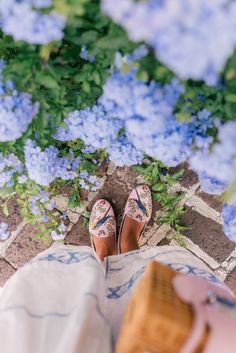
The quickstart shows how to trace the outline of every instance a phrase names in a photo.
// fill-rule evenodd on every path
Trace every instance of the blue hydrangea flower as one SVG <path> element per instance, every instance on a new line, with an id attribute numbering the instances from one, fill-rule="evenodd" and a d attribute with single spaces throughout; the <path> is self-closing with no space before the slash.
<path id="1" fill-rule="evenodd" d="M 69 156 L 61 158 L 58 158 L 57 177 L 59 177 L 64 180 L 71 180 L 77 177 L 76 169 L 77 169 L 79 165 L 81 160 L 80 157 L 76 158 L 75 158 L 73 154 L 70 154 Z"/>
<path id="2" fill-rule="evenodd" d="M 121 135 L 116 141 L 105 150 L 109 153 L 110 160 L 114 162 L 117 166 L 129 166 L 134 165 L 141 164 L 144 156 L 143 152 L 142 152 L 138 150 L 130 143 L 125 135 Z"/>
<path id="3" fill-rule="evenodd" d="M 49 221 L 49 217 L 47 215 L 43 215 L 39 220 L 46 223 Z"/>
<path id="4" fill-rule="evenodd" d="M 52 239 L 55 241 L 63 240 L 64 239 L 66 234 L 55 231 L 52 231 L 51 234 Z"/>
<path id="5" fill-rule="evenodd" d="M 15 174 L 22 172 L 23 168 L 23 165 L 19 159 L 13 154 L 8 154 L 4 157 L 2 153 L 0 153 L 0 188 L 13 186 L 14 183 L 13 180 Z"/>
<path id="6" fill-rule="evenodd" d="M 137 1 L 133 0 L 119 0 L 114 7 L 114 0 L 102 0 L 102 9 L 115 21 L 124 27 L 127 31 L 131 39 L 137 41 L 145 41 L 155 49 L 156 57 L 183 79 L 191 78 L 197 80 L 204 80 L 210 85 L 216 84 L 219 72 L 221 72 L 227 60 L 233 53 L 236 43 L 235 27 L 236 23 L 235 17 L 236 11 L 236 6 L 234 2 L 227 0 L 216 0 L 212 2 L 201 0 L 178 0 L 180 1 L 172 0 L 168 1 L 158 0 Z"/>
<path id="7" fill-rule="evenodd" d="M 58 227 L 58 230 L 61 232 L 65 233 L 67 229 L 67 228 L 64 223 L 60 223 Z"/>
<path id="8" fill-rule="evenodd" d="M 108 79 L 103 88 L 103 95 L 99 98 L 99 103 L 102 104 L 106 112 L 109 112 L 111 116 L 126 120 L 133 116 L 139 116 L 146 119 L 155 119 L 159 115 L 167 117 L 173 112 L 173 109 L 180 95 L 184 90 L 184 88 L 177 79 L 173 79 L 171 83 L 163 86 L 153 82 L 150 84 L 137 79 L 135 75 L 136 73 L 133 69 L 130 73 L 123 75 L 118 72 L 114 72 Z"/>
<path id="9" fill-rule="evenodd" d="M 18 176 L 17 180 L 19 184 L 25 184 L 27 182 L 28 178 L 26 175 L 22 175 Z"/>
<path id="10" fill-rule="evenodd" d="M 208 130 L 214 127 L 216 127 L 217 123 L 217 119 L 213 119 L 212 115 L 211 111 L 210 113 L 207 109 L 203 109 L 196 114 L 198 115 L 192 115 L 191 117 L 191 121 L 188 125 L 189 133 L 191 137 L 192 135 L 192 143 L 195 148 L 202 152 L 206 150 L 207 152 L 209 148 L 209 147 L 212 143 L 214 139 L 210 136 L 208 136 Z"/>
<path id="11" fill-rule="evenodd" d="M 130 54 L 123 55 L 119 52 L 116 52 L 115 54 L 114 65 L 116 69 L 120 70 L 124 64 L 129 65 L 132 67 L 134 63 L 134 61 L 138 61 L 144 57 L 148 55 L 148 49 L 146 45 L 143 44 L 138 47 Z"/>
<path id="12" fill-rule="evenodd" d="M 89 54 L 87 49 L 86 46 L 82 46 L 80 54 L 80 56 L 83 60 L 91 62 L 91 63 L 95 61 L 95 57 L 96 56 L 92 55 Z"/>
<path id="13" fill-rule="evenodd" d="M 225 235 L 231 240 L 235 242 L 236 242 L 236 204 L 232 204 L 232 205 L 225 204 L 222 209 L 222 213 L 221 214 L 224 222 L 223 226 Z"/>
<path id="14" fill-rule="evenodd" d="M 35 7 L 40 8 L 47 8 L 51 6 L 52 4 L 52 0 L 27 0 L 30 3 Z M 23 0 L 25 1 L 27 1 L 25 0 Z"/>
<path id="15" fill-rule="evenodd" d="M 6 223 L 0 223 L 0 240 L 3 241 L 4 241 L 9 238 L 10 234 L 9 230 L 8 229 L 8 224 Z"/>
<path id="16" fill-rule="evenodd" d="M 15 92 L 14 91 L 13 95 L 0 95 L 0 142 L 13 141 L 20 137 L 24 133 L 34 117 L 38 111 L 38 103 L 32 104 L 31 98 L 31 94 Z"/>
<path id="17" fill-rule="evenodd" d="M 54 180 L 59 177 L 65 180 L 74 179 L 77 175 L 76 170 L 80 162 L 80 158 L 75 158 L 71 153 L 69 157 L 60 158 L 58 155 L 59 152 L 58 149 L 53 146 L 51 146 L 42 151 L 40 147 L 37 146 L 35 142 L 31 140 L 27 140 L 24 148 L 25 154 L 25 164 L 29 177 L 33 180 L 38 184 L 43 186 L 47 186 Z"/>
<path id="18" fill-rule="evenodd" d="M 66 234 L 67 228 L 64 224 L 65 223 L 60 223 L 62 224 L 59 224 L 56 231 L 55 230 L 51 232 L 51 236 L 54 241 L 63 240 L 65 238 Z"/>
<path id="19" fill-rule="evenodd" d="M 135 61 L 138 61 L 148 55 L 148 48 L 145 44 L 141 44 L 138 48 L 134 49 L 133 53 L 131 55 L 131 59 Z"/>
<path id="20" fill-rule="evenodd" d="M 99 190 L 101 188 L 102 184 L 102 179 L 101 179 L 94 175 L 90 175 L 87 171 L 83 170 L 85 171 L 81 171 L 79 175 L 80 179 L 79 183 L 81 187 L 82 188 L 86 190 L 95 191 Z"/>
<path id="21" fill-rule="evenodd" d="M 44 190 L 43 190 L 37 195 L 37 199 L 41 202 L 39 203 L 45 204 L 43 203 L 49 202 L 50 198 L 48 192 L 47 192 Z"/>
<path id="22" fill-rule="evenodd" d="M 191 118 L 190 128 L 192 128 L 194 134 L 197 135 L 205 135 L 207 134 L 207 130 L 214 127 L 215 125 L 212 117 L 212 113 L 206 109 L 201 109 L 203 110 L 199 111 L 197 115 L 193 115 Z"/>
<path id="23" fill-rule="evenodd" d="M 198 175 L 200 183 L 201 190 L 209 194 L 216 195 L 220 195 L 225 191 L 226 185 L 226 184 L 218 180 L 217 178 L 211 177 L 207 174 L 207 171 L 199 174 Z"/>
<path id="24" fill-rule="evenodd" d="M 42 151 L 40 147 L 36 146 L 36 143 L 31 140 L 27 140 L 25 147 L 25 165 L 30 179 L 34 180 L 39 185 L 47 186 L 56 178 L 58 169 L 58 151 L 56 147 L 51 146 Z"/>
<path id="25" fill-rule="evenodd" d="M 87 146 L 89 145 L 85 146 L 82 150 L 83 154 L 91 154 L 95 152 L 96 150 L 96 148 L 92 146 Z"/>
<path id="26" fill-rule="evenodd" d="M 136 79 L 134 70 L 128 74 L 124 75 L 116 72 L 108 79 L 104 87 L 103 94 L 99 100 L 99 102 L 110 115 L 124 120 L 128 141 L 138 150 L 152 157 L 160 160 L 169 166 L 175 166 L 185 160 L 191 154 L 190 145 L 192 141 L 192 135 L 187 124 L 181 124 L 177 122 L 173 114 L 174 107 L 180 95 L 184 90 L 182 85 L 175 79 L 169 84 L 162 86 L 153 82 L 149 84 Z"/>
<path id="27" fill-rule="evenodd" d="M 81 188 L 87 190 L 91 189 L 90 188 L 89 186 L 84 179 L 81 179 L 79 182 Z"/>
<path id="28" fill-rule="evenodd" d="M 171 166 L 176 165 L 186 159 L 190 152 L 189 145 L 189 132 L 185 124 L 181 124 L 177 123 L 173 115 L 173 109 L 180 95 L 184 90 L 182 85 L 175 79 L 169 84 L 162 86 L 155 83 L 148 84 L 135 78 L 135 70 L 125 75 L 123 75 L 118 72 L 113 73 L 104 86 L 103 94 L 100 98 L 98 104 L 92 107 L 70 113 L 68 118 L 65 121 L 67 129 L 59 128 L 54 138 L 65 141 L 80 138 L 84 141 L 85 145 L 95 149 L 100 148 L 106 148 L 110 155 L 115 156 L 115 152 L 122 148 L 121 143 L 123 143 L 124 152 L 130 148 L 136 156 L 126 160 L 129 166 L 131 161 L 140 163 L 141 153 L 146 153 L 161 160 Z M 122 138 L 115 142 L 119 131 L 124 125 L 126 129 L 128 141 Z"/>
<path id="29" fill-rule="evenodd" d="M 14 85 L 12 81 L 3 82 L 2 70 L 5 64 L 1 61 L 0 70 L 0 142 L 13 141 L 20 137 L 24 133 L 34 117 L 37 113 L 39 108 L 39 103 L 32 103 L 32 98 L 30 94 L 18 92 L 14 87 Z"/>
<path id="30" fill-rule="evenodd" d="M 29 203 L 30 212 L 35 216 L 39 216 L 41 215 L 41 211 L 39 206 L 37 204 L 37 199 L 33 198 L 35 197 L 30 197 L 28 201 Z"/>
<path id="31" fill-rule="evenodd" d="M 81 177 L 79 178 L 86 179 L 89 177 L 89 173 L 88 172 L 84 170 L 85 171 L 81 171 L 79 175 Z"/>
<path id="32" fill-rule="evenodd" d="M 126 124 L 127 137 L 134 145 L 138 149 L 145 152 L 149 156 L 159 160 L 171 167 L 179 164 L 187 159 L 191 153 L 191 144 L 192 138 L 188 132 L 188 128 L 186 124 L 178 124 L 174 118 L 167 120 L 162 130 L 158 128 L 158 122 L 155 126 L 155 121 L 147 120 L 140 121 L 134 118 L 127 121 Z M 164 121 L 162 121 L 163 125 Z"/>
<path id="33" fill-rule="evenodd" d="M 128 165 L 140 163 L 144 153 L 163 162 L 168 166 L 173 167 L 186 160 L 191 155 L 193 143 L 197 148 L 207 149 L 212 140 L 207 134 L 208 129 L 214 126 L 211 113 L 204 109 L 192 118 L 191 123 L 178 123 L 173 113 L 177 100 L 184 89 L 177 79 L 173 79 L 169 84 L 161 85 L 154 82 L 148 83 L 138 80 L 135 75 L 135 69 L 124 75 L 116 71 L 109 77 L 103 88 L 103 93 L 95 106 L 71 113 L 65 121 L 67 129 L 59 128 L 54 138 L 64 141 L 79 138 L 83 140 L 86 146 L 86 151 L 91 152 L 98 148 L 104 148 L 109 154 L 111 159 L 122 165 Z M 127 135 L 117 140 L 118 132 L 123 126 Z M 81 180 L 81 186 L 86 188 L 85 182 Z M 119 159 L 118 154 L 122 155 L 123 149 L 123 157 Z M 127 157 L 128 150 L 131 158 Z"/>
<path id="34" fill-rule="evenodd" d="M 113 119 L 110 115 L 105 112 L 103 106 L 98 104 L 90 108 L 86 108 L 80 111 L 75 111 L 70 113 L 68 118 L 63 121 L 67 124 L 67 129 L 59 128 L 55 136 L 55 138 L 59 140 L 64 141 L 74 140 L 79 138 L 83 140 L 86 146 L 91 147 L 95 149 L 104 148 L 110 145 L 117 135 L 119 131 L 123 126 L 122 122 L 117 119 Z"/>
<path id="35" fill-rule="evenodd" d="M 12 36 L 16 40 L 23 40 L 31 44 L 47 44 L 52 41 L 61 40 L 63 36 L 63 29 L 65 25 L 65 18 L 53 11 L 47 14 L 40 11 L 40 8 L 46 8 L 51 5 L 51 1 L 47 0 L 1 0 L 0 5 L 0 26 L 5 33 Z"/>
<path id="36" fill-rule="evenodd" d="M 56 204 L 54 200 L 50 200 L 48 204 L 46 206 L 47 210 L 51 211 L 55 208 Z"/>
<path id="37" fill-rule="evenodd" d="M 234 171 L 234 166 L 236 155 L 236 121 L 232 122 L 228 122 L 219 127 L 218 140 L 220 141 L 212 146 L 211 150 L 208 149 L 200 150 L 192 155 L 190 159 L 190 165 L 192 169 L 196 171 L 199 177 L 201 184 L 201 189 L 209 193 L 216 194 L 221 194 L 233 181 L 235 176 Z"/>
<path id="38" fill-rule="evenodd" d="M 33 196 L 32 196 L 28 199 L 28 203 L 30 211 L 34 216 L 36 216 L 39 221 L 48 222 L 49 218 L 46 211 L 50 211 L 54 209 L 55 205 L 55 201 L 50 199 L 50 197 L 49 193 L 44 190 L 42 190 L 37 194 Z"/>

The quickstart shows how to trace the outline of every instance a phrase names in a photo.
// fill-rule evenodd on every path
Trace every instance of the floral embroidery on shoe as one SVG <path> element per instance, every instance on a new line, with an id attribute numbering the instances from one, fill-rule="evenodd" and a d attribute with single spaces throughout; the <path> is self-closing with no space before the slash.
<path id="1" fill-rule="evenodd" d="M 109 202 L 103 199 L 97 201 L 93 207 L 90 218 L 89 227 L 89 231 L 91 236 L 104 237 L 108 236 L 112 236 L 115 234 L 116 230 L 116 225 L 114 212 Z"/>
<path id="2" fill-rule="evenodd" d="M 106 212 L 104 216 L 91 226 L 93 230 L 94 229 L 101 227 L 109 218 L 110 218 L 112 217 L 108 215 L 108 213 L 111 207 L 106 211 Z"/>
<path id="3" fill-rule="evenodd" d="M 134 189 L 132 191 L 128 199 L 125 210 L 125 214 L 127 214 L 130 218 L 135 219 L 141 222 L 146 221 L 144 222 L 148 222 L 151 216 L 152 210 L 152 201 L 150 189 L 145 185 L 141 185 Z"/>

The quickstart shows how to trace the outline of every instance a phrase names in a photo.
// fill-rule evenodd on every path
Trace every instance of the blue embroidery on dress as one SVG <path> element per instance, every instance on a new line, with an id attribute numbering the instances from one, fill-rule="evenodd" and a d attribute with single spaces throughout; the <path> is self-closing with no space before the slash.
<path id="1" fill-rule="evenodd" d="M 173 264 L 165 264 L 168 266 L 174 269 L 178 272 L 195 276 L 199 277 L 204 278 L 213 283 L 222 284 L 220 285 L 224 284 L 213 274 L 204 270 L 192 266 L 180 264 L 171 263 Z"/>
<path id="2" fill-rule="evenodd" d="M 195 267 L 183 264 L 174 263 L 174 264 L 165 263 L 161 262 L 164 264 L 174 269 L 179 272 L 203 278 L 213 283 L 222 285 L 222 282 L 215 276 L 211 273 L 203 270 L 201 270 Z M 108 287 L 107 292 L 107 298 L 110 299 L 118 299 L 124 295 L 134 284 L 143 273 L 146 267 L 146 265 L 140 268 L 134 275 L 129 278 L 129 280 L 119 286 L 113 287 Z"/>
<path id="3" fill-rule="evenodd" d="M 95 256 L 94 256 L 89 253 L 81 253 L 73 251 L 67 251 L 66 253 L 64 252 L 63 254 L 57 253 L 49 253 L 42 257 L 36 258 L 29 263 L 40 261 L 54 262 L 58 262 L 62 264 L 68 265 L 81 262 L 87 260 L 87 259 L 91 259 L 97 262 L 99 262 L 98 261 Z"/>
<path id="4" fill-rule="evenodd" d="M 122 265 L 122 259 L 118 259 L 117 261 L 112 258 L 111 260 L 110 257 L 108 257 L 104 260 L 106 260 L 106 265 L 105 269 L 106 273 L 106 279 L 107 277 L 107 271 L 112 272 L 118 272 L 124 270 L 127 265 L 117 268 L 113 268 L 112 265 L 116 264 L 120 262 L 121 262 Z M 162 263 L 163 261 L 157 259 L 164 254 L 165 256 L 165 253 L 160 253 L 162 254 L 155 254 L 142 259 L 145 261 L 149 261 L 154 260 L 158 261 Z M 124 257 L 130 256 L 134 256 L 136 257 L 138 253 L 145 252 L 146 250 L 146 249 L 144 250 L 135 250 L 135 254 L 133 250 L 131 255 L 131 253 L 123 254 Z M 187 252 L 185 251 L 187 250 L 177 250 L 172 252 L 176 253 Z M 168 251 L 167 254 L 168 254 L 172 251 Z M 111 266 L 108 266 L 110 265 L 111 263 Z M 108 263 L 109 261 L 109 264 Z"/>
<path id="5" fill-rule="evenodd" d="M 124 295 L 133 285 L 144 271 L 146 266 L 144 266 L 136 272 L 128 281 L 121 285 L 116 287 L 108 287 L 107 289 L 107 293 L 106 295 L 108 299 L 117 299 Z"/>

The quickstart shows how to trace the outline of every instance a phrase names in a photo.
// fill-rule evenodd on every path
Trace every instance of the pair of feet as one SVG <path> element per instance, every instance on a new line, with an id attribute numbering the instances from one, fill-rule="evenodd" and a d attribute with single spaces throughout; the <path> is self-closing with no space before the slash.
<path id="1" fill-rule="evenodd" d="M 118 237 L 116 233 L 116 221 L 114 211 L 111 205 L 107 200 L 103 199 L 98 200 L 94 205 L 91 214 L 89 224 L 89 231 L 93 247 L 101 261 L 107 256 L 128 252 L 133 250 L 140 249 L 138 244 L 141 236 L 151 216 L 152 210 L 152 201 L 150 189 L 145 185 L 141 185 L 132 190 L 132 191 L 128 198 L 125 208 L 124 214 Z"/>

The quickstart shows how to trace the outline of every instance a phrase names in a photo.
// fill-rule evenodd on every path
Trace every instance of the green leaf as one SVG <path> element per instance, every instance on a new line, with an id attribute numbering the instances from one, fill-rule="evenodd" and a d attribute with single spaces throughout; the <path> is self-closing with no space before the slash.
<path id="1" fill-rule="evenodd" d="M 98 85 L 102 84 L 101 83 L 101 78 L 98 72 L 94 72 L 93 75 L 94 82 Z"/>
<path id="2" fill-rule="evenodd" d="M 236 103 L 236 94 L 226 94 L 225 97 L 225 99 L 227 102 Z"/>
<path id="3" fill-rule="evenodd" d="M 90 93 L 91 89 L 90 85 L 87 81 L 83 81 L 82 86 L 83 91 L 87 93 Z"/>
<path id="4" fill-rule="evenodd" d="M 57 81 L 52 77 L 48 75 L 40 75 L 40 73 L 37 77 L 37 79 L 38 83 L 39 83 L 43 86 L 47 88 L 52 89 L 59 90 L 60 88 L 60 87 Z"/>
<path id="5" fill-rule="evenodd" d="M 4 215 L 7 217 L 9 216 L 9 211 L 7 202 L 5 202 L 2 207 Z"/>
<path id="6" fill-rule="evenodd" d="M 152 171 L 152 179 L 155 180 L 158 178 L 159 174 L 159 170 L 157 165 L 155 165 Z"/>
<path id="7" fill-rule="evenodd" d="M 98 48 L 107 49 L 119 50 L 123 45 L 124 43 L 124 38 L 122 37 L 115 37 L 113 38 L 109 36 L 105 36 L 97 41 L 97 46 Z"/>
<path id="8" fill-rule="evenodd" d="M 93 43 L 96 39 L 97 41 L 98 36 L 98 32 L 93 30 L 89 30 L 91 31 L 87 31 L 82 34 L 81 39 L 84 44 Z"/>
<path id="9" fill-rule="evenodd" d="M 12 187 L 2 187 L 0 190 L 0 196 L 4 198 L 5 197 L 9 196 L 10 195 L 14 192 L 14 188 Z"/>
<path id="10" fill-rule="evenodd" d="M 162 192 L 167 190 L 167 189 L 165 184 L 156 184 L 152 186 L 152 190 L 156 192 Z"/>
<path id="11" fill-rule="evenodd" d="M 191 120 L 191 113 L 187 111 L 182 111 L 178 113 L 176 113 L 176 117 L 178 122 L 190 122 Z"/>
<path id="12" fill-rule="evenodd" d="M 137 76 L 137 78 L 141 80 L 146 82 L 147 80 L 148 82 L 149 76 L 147 72 L 143 70 L 144 71 L 139 71 L 136 76 Z"/>
<path id="13" fill-rule="evenodd" d="M 70 208 L 72 208 L 76 207 L 77 203 L 76 203 L 78 196 L 77 198 L 77 194 L 73 194 L 69 197 L 68 206 Z"/>
<path id="14" fill-rule="evenodd" d="M 48 60 L 55 46 L 55 42 L 52 42 L 46 45 L 43 45 L 40 49 L 40 57 L 44 60 Z"/>

